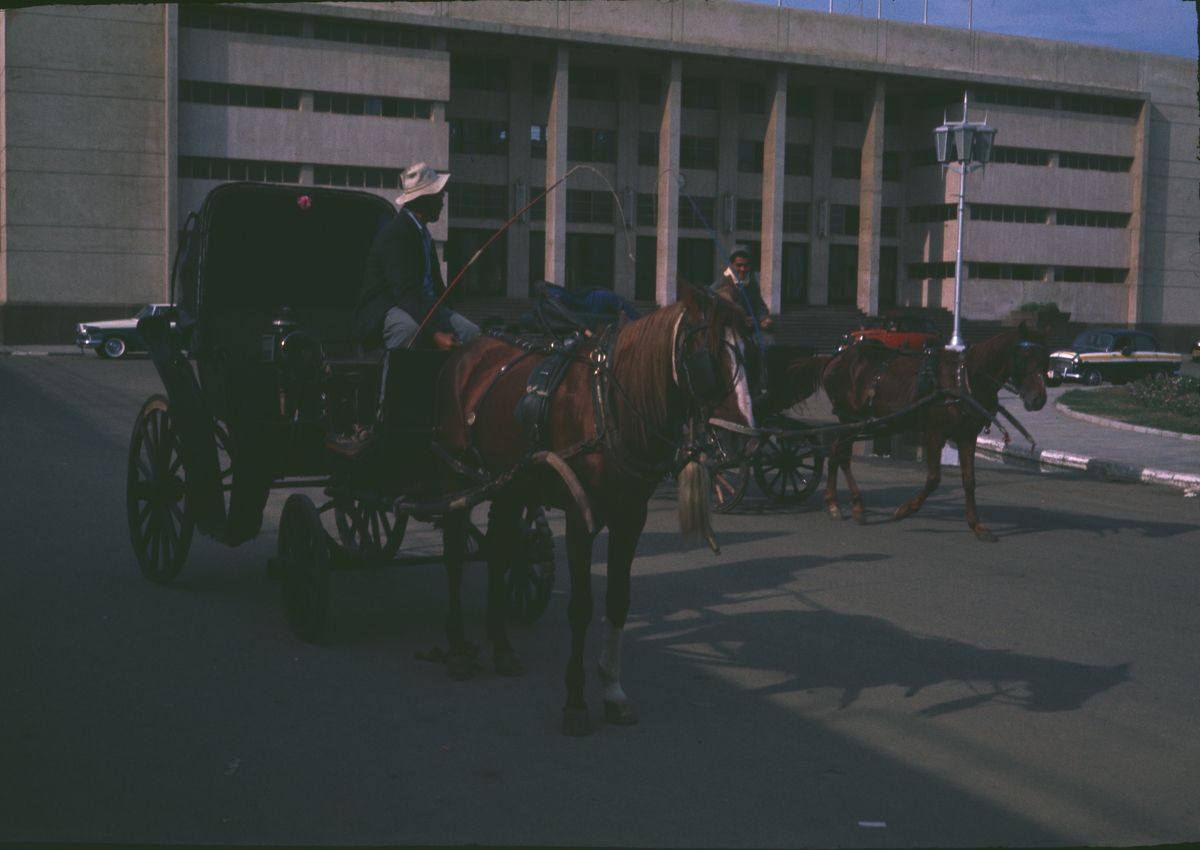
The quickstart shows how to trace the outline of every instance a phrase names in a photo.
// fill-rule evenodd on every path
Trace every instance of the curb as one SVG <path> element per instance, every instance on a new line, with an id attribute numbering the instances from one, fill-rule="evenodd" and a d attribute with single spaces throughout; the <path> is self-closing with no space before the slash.
<path id="1" fill-rule="evenodd" d="M 1055 406 L 1056 410 L 1071 418 L 1097 425 L 1114 429 L 1188 441 L 1200 441 L 1200 435 L 1176 432 L 1139 426 L 1078 412 L 1071 409 L 1056 401 Z"/>
<path id="2" fill-rule="evenodd" d="M 0 356 L 84 356 L 85 352 L 73 346 L 44 346 L 25 348 L 20 348 L 0 345 Z"/>
<path id="3" fill-rule="evenodd" d="M 1023 462 L 1081 471 L 1106 480 L 1144 483 L 1149 484 L 1163 484 L 1191 491 L 1200 489 L 1200 475 L 1174 472 L 1137 466 L 1125 463 L 1063 452 L 1037 449 L 1023 450 L 1010 445 L 1006 446 L 1004 440 L 980 435 L 977 441 L 977 446 L 991 453 Z"/>

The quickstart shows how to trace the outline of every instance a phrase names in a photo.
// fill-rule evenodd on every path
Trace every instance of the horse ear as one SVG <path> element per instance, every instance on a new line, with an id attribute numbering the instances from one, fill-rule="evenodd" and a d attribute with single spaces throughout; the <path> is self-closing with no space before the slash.
<path id="1" fill-rule="evenodd" d="M 681 276 L 677 280 L 677 300 L 683 302 L 689 311 L 704 312 L 706 293 Z"/>
<path id="2" fill-rule="evenodd" d="M 1023 318 L 1019 324 L 1018 331 L 1019 337 L 1023 339 L 1028 337 L 1028 330 L 1026 322 Z"/>

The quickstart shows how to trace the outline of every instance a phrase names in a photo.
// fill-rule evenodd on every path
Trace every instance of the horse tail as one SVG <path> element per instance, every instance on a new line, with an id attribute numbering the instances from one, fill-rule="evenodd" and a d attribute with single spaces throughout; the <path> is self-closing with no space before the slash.
<path id="1" fill-rule="evenodd" d="M 785 367 L 786 390 L 791 404 L 795 404 L 805 400 L 810 397 L 820 388 L 823 375 L 833 356 L 826 355 L 802 357 L 793 360 Z"/>
<path id="2" fill-rule="evenodd" d="M 687 463 L 677 476 L 678 488 L 678 503 L 680 530 L 686 543 L 707 541 L 715 553 L 719 554 L 720 550 L 711 527 L 710 486 L 709 476 L 704 466 L 693 459 Z"/>

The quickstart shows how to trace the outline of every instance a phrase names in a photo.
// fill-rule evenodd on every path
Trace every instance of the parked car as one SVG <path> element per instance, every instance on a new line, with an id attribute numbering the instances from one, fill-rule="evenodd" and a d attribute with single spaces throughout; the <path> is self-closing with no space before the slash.
<path id="1" fill-rule="evenodd" d="M 886 314 L 873 320 L 859 329 L 846 335 L 843 347 L 865 341 L 875 341 L 890 347 L 903 349 L 920 350 L 928 340 L 941 340 L 941 335 L 934 321 L 930 317 L 913 314 Z"/>
<path id="2" fill-rule="evenodd" d="M 1080 334 L 1069 348 L 1051 353 L 1046 383 L 1050 386 L 1058 386 L 1065 380 L 1078 381 L 1094 387 L 1105 381 L 1122 384 L 1148 376 L 1161 377 L 1180 375 L 1182 354 L 1163 352 L 1155 337 L 1147 332 L 1118 329 L 1094 329 Z"/>
<path id="3" fill-rule="evenodd" d="M 136 327 L 139 319 L 153 315 L 167 315 L 173 327 L 177 318 L 177 308 L 168 304 L 150 304 L 143 308 L 133 318 L 82 323 L 77 325 L 76 345 L 82 349 L 93 348 L 99 357 L 106 359 L 114 359 L 122 357 L 129 351 L 144 351 L 146 347 L 138 335 Z"/>

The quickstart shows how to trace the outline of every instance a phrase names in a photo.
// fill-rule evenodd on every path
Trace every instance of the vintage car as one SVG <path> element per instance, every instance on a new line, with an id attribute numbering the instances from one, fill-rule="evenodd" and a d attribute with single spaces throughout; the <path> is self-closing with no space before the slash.
<path id="1" fill-rule="evenodd" d="M 1051 352 L 1046 384 L 1050 386 L 1059 386 L 1064 380 L 1079 381 L 1091 387 L 1106 381 L 1122 384 L 1148 376 L 1163 377 L 1180 375 L 1182 354 L 1163 352 L 1155 337 L 1146 332 L 1123 329 L 1101 329 L 1087 330 L 1076 337 L 1070 348 Z"/>
<path id="2" fill-rule="evenodd" d="M 919 350 L 930 340 L 941 340 L 941 335 L 934 321 L 926 316 L 910 314 L 886 314 L 873 320 L 868 324 L 846 335 L 842 347 L 865 341 L 874 341 L 893 348 Z"/>
<path id="3" fill-rule="evenodd" d="M 80 349 L 93 348 L 100 357 L 106 359 L 117 359 L 132 351 L 145 351 L 146 347 L 136 331 L 138 319 L 149 316 L 166 315 L 173 328 L 177 314 L 176 308 L 167 304 L 151 304 L 144 307 L 133 318 L 82 323 L 77 325 L 76 344 Z"/>

